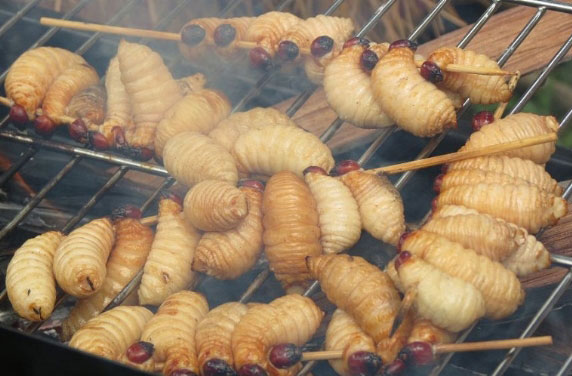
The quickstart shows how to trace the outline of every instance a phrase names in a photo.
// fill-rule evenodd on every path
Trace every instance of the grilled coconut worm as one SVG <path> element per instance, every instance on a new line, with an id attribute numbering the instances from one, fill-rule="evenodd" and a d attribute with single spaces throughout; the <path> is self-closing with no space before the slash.
<path id="1" fill-rule="evenodd" d="M 421 317 L 417 315 L 414 320 L 413 326 L 410 334 L 407 343 L 418 342 L 425 342 L 431 344 L 441 344 L 454 342 L 455 338 L 455 333 L 450 332 L 435 325 L 429 320 Z"/>
<path id="2" fill-rule="evenodd" d="M 230 302 L 221 305 L 208 312 L 204 319 L 199 322 L 195 336 L 199 367 L 201 374 L 207 376 L 221 374 L 234 374 L 233 366 L 234 360 L 232 349 L 232 335 L 238 323 L 248 310 L 247 306 L 241 303 L 235 302 Z"/>
<path id="3" fill-rule="evenodd" d="M 139 342 L 134 343 L 126 352 L 121 360 L 133 366 L 138 367 L 144 357 L 134 356 L 142 344 L 151 344 L 153 350 L 149 361 L 144 363 L 144 367 L 157 368 L 162 364 L 162 373 L 167 376 L 180 374 L 182 375 L 199 374 L 199 366 L 197 356 L 195 336 L 198 324 L 207 313 L 209 308 L 206 299 L 199 293 L 188 291 L 181 291 L 171 295 L 162 303 L 157 312 L 145 325 Z"/>
<path id="4" fill-rule="evenodd" d="M 338 166 L 338 172 L 344 174 L 339 178 L 350 190 L 358 204 L 360 214 L 363 228 L 375 238 L 390 244 L 396 245 L 401 235 L 405 230 L 405 226 L 404 209 L 400 194 L 385 176 L 372 174 L 363 171 L 357 163 L 352 161 L 343 161 Z"/>
<path id="5" fill-rule="evenodd" d="M 182 98 L 180 88 L 165 65 L 160 55 L 149 48 L 141 44 L 132 43 L 122 40 L 119 45 L 117 56 L 121 73 L 121 79 L 124 85 L 132 106 L 133 119 L 135 123 L 135 128 L 129 144 L 131 147 L 153 149 L 156 128 L 166 112 L 170 108 Z"/>
<path id="6" fill-rule="evenodd" d="M 323 84 L 328 103 L 340 118 L 362 128 L 380 128 L 389 126 L 393 124 L 393 120 L 384 113 L 374 97 L 370 75 L 361 67 L 361 56 L 366 47 L 358 44 L 343 49 L 340 54 L 329 63 L 325 69 Z M 381 56 L 385 55 L 389 47 L 389 43 L 370 44 L 369 48 Z"/>
<path id="7" fill-rule="evenodd" d="M 361 233 L 361 220 L 358 205 L 349 188 L 339 180 L 330 176 L 322 169 L 318 167 L 313 166 L 305 169 L 305 180 L 315 200 L 319 216 L 320 235 L 320 240 L 324 254 L 338 253 L 351 247 L 359 240 Z"/>
<path id="8" fill-rule="evenodd" d="M 556 181 L 545 171 L 544 167 L 537 164 L 529 160 L 514 157 L 502 156 L 488 156 L 468 159 L 452 163 L 447 166 L 448 171 L 471 169 L 477 168 L 485 171 L 506 174 L 518 179 L 522 179 L 536 186 L 540 189 L 549 193 L 553 193 L 557 196 L 561 196 L 563 191 Z"/>
<path id="9" fill-rule="evenodd" d="M 290 171 L 283 171 L 272 176 L 267 183 L 263 198 L 263 224 L 264 228 L 263 241 L 265 248 L 265 253 L 269 261 L 271 270 L 286 289 L 296 285 L 304 286 L 311 278 L 306 267 L 305 258 L 309 256 L 316 256 L 321 254 L 319 219 L 315 201 L 311 192 L 303 180 Z"/>
<path id="10" fill-rule="evenodd" d="M 408 251 L 444 272 L 450 275 L 461 279 L 471 284 L 479 290 L 484 300 L 487 318 L 498 319 L 506 317 L 513 313 L 523 301 L 525 294 L 516 275 L 505 268 L 502 264 L 493 261 L 485 256 L 479 255 L 474 251 L 464 247 L 460 244 L 449 240 L 444 237 L 422 230 L 411 233 L 403 242 L 402 248 Z"/>
<path id="11" fill-rule="evenodd" d="M 144 272 L 138 292 L 140 304 L 159 305 L 170 295 L 188 287 L 194 281 L 194 274 L 191 269 L 194 253 L 200 236 L 196 230 L 184 220 L 181 205 L 170 199 L 162 199 L 159 204 L 158 225 L 149 255 L 144 266 Z"/>
<path id="12" fill-rule="evenodd" d="M 524 228 L 531 233 L 537 233 L 542 227 L 554 224 L 567 213 L 567 202 L 562 198 L 542 191 L 535 186 L 527 185 L 480 184 L 455 186 L 441 192 L 434 202 L 436 208 L 445 205 L 459 205 L 474 209 L 482 213 L 488 214 Z"/>
<path id="13" fill-rule="evenodd" d="M 281 171 L 287 170 L 296 173 L 299 177 L 303 177 L 303 170 L 309 166 L 318 166 L 328 172 L 334 167 L 334 160 L 330 149 L 313 134 L 296 127 L 279 125 L 260 129 L 252 129 L 238 137 L 233 149 L 233 153 L 240 171 L 251 174 L 260 174 L 270 176 Z"/>
<path id="14" fill-rule="evenodd" d="M 214 42 L 214 35 L 215 29 L 220 25 L 227 21 L 221 18 L 198 18 L 189 21 L 180 29 L 181 39 L 183 41 L 178 43 L 179 50 L 186 59 L 193 62 L 199 60 L 207 60 L 214 61 L 215 56 L 213 52 L 212 46 Z"/>
<path id="15" fill-rule="evenodd" d="M 236 184 L 238 180 L 238 171 L 234 160 L 231 154 L 222 146 L 209 137 L 196 132 L 188 131 L 179 134 L 167 142 L 163 151 L 163 159 L 165 167 L 169 173 L 177 179 L 177 181 L 190 187 L 204 180 L 216 180 L 225 181 L 231 184 Z"/>
<path id="16" fill-rule="evenodd" d="M 482 183 L 486 184 L 517 185 L 534 185 L 523 179 L 494 171 L 488 171 L 477 168 L 472 168 L 470 169 L 456 169 L 439 176 L 436 180 L 434 187 L 437 192 L 446 190 L 452 187 L 462 185 L 470 185 Z"/>
<path id="17" fill-rule="evenodd" d="M 241 60 L 246 57 L 246 53 L 245 49 L 240 48 L 236 45 L 240 41 L 247 41 L 246 36 L 249 28 L 256 19 L 256 17 L 236 17 L 232 18 L 224 19 L 222 24 L 221 24 L 214 30 L 213 37 L 214 42 L 216 45 L 215 53 L 228 61 L 232 60 L 233 62 L 239 59 Z"/>
<path id="18" fill-rule="evenodd" d="M 190 189 L 186 195 L 184 201 L 184 210 L 185 218 L 196 228 L 203 231 L 226 231 L 235 228 L 240 222 L 247 215 L 248 211 L 246 196 L 242 191 L 227 182 L 214 180 L 206 180 L 197 184 Z"/>
<path id="19" fill-rule="evenodd" d="M 54 308 L 56 297 L 56 285 L 53 270 L 53 261 L 56 250 L 65 236 L 59 232 L 51 231 L 26 241 L 15 253 L 8 265 L 6 276 L 6 291 L 11 304 L 15 311 L 19 316 L 31 321 L 41 321 L 49 318 Z"/>
<path id="20" fill-rule="evenodd" d="M 436 50 L 428 57 L 427 61 L 434 63 L 441 69 L 443 80 L 437 84 L 438 87 L 450 90 L 458 93 L 464 98 L 469 98 L 474 104 L 490 104 L 502 102 L 508 102 L 512 94 L 506 79 L 504 76 L 487 75 L 447 72 L 446 69 L 448 64 L 456 64 L 466 66 L 471 66 L 488 68 L 492 70 L 500 70 L 499 65 L 487 56 L 470 50 L 465 50 L 455 47 L 443 47 Z"/>
<path id="21" fill-rule="evenodd" d="M 423 78 L 419 73 L 414 61 L 414 52 L 409 48 L 398 48 L 391 48 L 376 64 L 371 76 L 371 83 L 374 96 L 382 111 L 395 121 L 398 126 L 417 136 L 424 137 L 433 136 L 450 128 L 455 128 L 457 123 L 454 104 L 448 96 L 434 85 Z"/>
<path id="22" fill-rule="evenodd" d="M 240 136 L 252 129 L 261 129 L 277 125 L 282 126 L 289 126 L 296 127 L 297 125 L 285 114 L 273 108 L 265 108 L 257 107 L 245 112 L 238 112 L 231 115 L 227 118 L 219 122 L 214 129 L 208 135 L 215 140 L 227 150 L 231 153 L 235 143 Z"/>
<path id="23" fill-rule="evenodd" d="M 554 133 L 558 132 L 558 121 L 552 116 L 544 116 L 528 113 L 517 113 L 495 121 L 482 127 L 479 131 L 473 133 L 460 151 L 467 151 L 485 147 L 491 145 L 499 144 L 540 135 Z M 551 142 L 522 148 L 502 153 L 505 155 L 518 158 L 527 159 L 539 164 L 543 164 L 547 162 L 555 150 L 555 142 Z"/>
<path id="24" fill-rule="evenodd" d="M 125 352 L 129 345 L 138 340 L 142 333 L 144 326 L 154 313 L 143 307 L 135 306 L 119 306 L 101 314 L 91 319 L 79 330 L 74 334 L 69 343 L 71 347 L 113 360 L 117 360 Z"/>
<path id="25" fill-rule="evenodd" d="M 324 314 L 311 299 L 295 294 L 291 294 L 276 299 L 268 304 L 259 304 L 252 307 L 241 317 L 232 334 L 232 349 L 235 367 L 239 375 L 245 376 L 254 372 L 265 372 L 269 375 L 293 375 L 300 367 L 294 367 L 284 370 L 276 369 L 268 360 L 268 352 L 273 345 L 285 343 L 291 343 L 297 346 L 303 345 L 312 337 L 319 326 Z"/>
<path id="26" fill-rule="evenodd" d="M 68 131 L 71 137 L 75 140 L 83 143 L 87 142 L 88 132 L 88 128 L 99 128 L 99 124 L 103 123 L 106 113 L 106 106 L 107 96 L 105 88 L 101 84 L 96 84 L 85 89 L 73 96 L 65 111 L 65 115 L 75 118 L 77 120 L 68 125 Z M 110 141 L 113 141 L 110 136 Z"/>
<path id="27" fill-rule="evenodd" d="M 99 291 L 85 299 L 78 300 L 76 304 L 62 324 L 62 339 L 67 340 L 90 319 L 98 315 L 132 279 L 144 265 L 150 250 L 153 239 L 153 231 L 140 223 L 138 219 L 124 218 L 115 221 L 116 241 L 106 266 L 107 272 L 103 285 Z"/>
<path id="28" fill-rule="evenodd" d="M 108 218 L 100 218 L 92 221 L 78 228 L 70 233 L 59 245 L 54 256 L 53 270 L 58 284 L 66 293 L 79 298 L 84 298 L 96 293 L 102 286 L 107 272 L 106 263 L 115 240 L 114 226 Z"/>
<path id="29" fill-rule="evenodd" d="M 229 115 L 231 110 L 230 103 L 224 94 L 218 91 L 208 89 L 204 89 L 197 92 L 192 92 L 184 97 L 165 113 L 165 117 L 158 123 L 155 141 L 155 152 L 157 156 L 161 157 L 166 142 L 171 138 L 185 131 L 193 131 L 205 134 L 208 134 L 218 123 Z"/>
<path id="30" fill-rule="evenodd" d="M 262 249 L 262 236 L 263 232 L 262 217 L 262 196 L 263 186 L 257 182 L 247 181 L 238 190 L 245 196 L 248 213 L 239 223 L 236 228 L 221 232 L 208 232 L 203 234 L 197 247 L 193 262 L 193 270 L 205 273 L 220 279 L 235 279 L 250 269 L 256 262 Z"/>
<path id="31" fill-rule="evenodd" d="M 6 77 L 5 84 L 5 88 L 6 96 L 24 111 L 27 119 L 15 119 L 16 121 L 21 122 L 35 119 L 36 111 L 40 106 L 49 88 L 57 77 L 65 70 L 69 67 L 76 64 L 84 64 L 85 60 L 80 56 L 64 49 L 53 47 L 39 47 L 24 52 L 12 65 Z"/>
<path id="32" fill-rule="evenodd" d="M 420 316 L 430 320 L 433 324 L 452 332 L 458 332 L 468 327 L 474 322 L 485 315 L 485 304 L 481 293 L 471 284 L 459 278 L 451 276 L 430 264 L 406 251 L 402 251 L 396 258 L 395 266 L 400 283 L 404 290 L 416 289 L 415 307 Z"/>

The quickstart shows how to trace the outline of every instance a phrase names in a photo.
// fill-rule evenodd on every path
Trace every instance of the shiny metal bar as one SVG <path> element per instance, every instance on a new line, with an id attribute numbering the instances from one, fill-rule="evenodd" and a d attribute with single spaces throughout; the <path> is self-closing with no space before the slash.
<path id="1" fill-rule="evenodd" d="M 555 376 L 564 376 L 568 374 L 569 376 L 571 369 L 572 371 L 572 354 L 570 354 L 570 355 L 565 362 L 558 372 Z"/>
<path id="2" fill-rule="evenodd" d="M 572 267 L 572 258 L 567 256 L 555 254 L 551 254 L 550 258 L 551 258 L 552 263 L 559 264 L 559 265 L 568 267 Z"/>
<path id="3" fill-rule="evenodd" d="M 169 187 L 175 183 L 175 179 L 171 177 L 167 177 L 163 182 L 153 193 L 141 206 L 140 209 L 143 214 L 146 211 L 150 205 L 158 196 L 161 192 L 162 191 L 169 188 Z"/>
<path id="4" fill-rule="evenodd" d="M 20 157 L 16 162 L 12 164 L 10 168 L 0 175 L 0 187 L 2 187 L 15 173 L 19 171 L 22 166 L 31 158 L 37 153 L 37 149 L 33 147 L 28 149 L 23 153 L 22 153 Z"/>
<path id="5" fill-rule="evenodd" d="M 9 20 L 2 24 L 0 28 L 0 38 L 26 14 L 42 0 L 33 0 L 29 2 L 12 16 Z"/>
<path id="6" fill-rule="evenodd" d="M 242 2 L 242 0 L 233 0 L 229 2 L 228 2 L 224 8 L 220 11 L 219 16 L 222 17 L 226 17 L 229 13 L 233 11 L 236 6 Z"/>
<path id="7" fill-rule="evenodd" d="M 531 7 L 544 7 L 550 10 L 554 10 L 567 13 L 572 13 L 572 4 L 556 1 L 532 0 L 503 0 L 507 2 Z"/>
<path id="8" fill-rule="evenodd" d="M 0 231 L 0 239 L 1 239 L 12 230 L 36 207 L 55 185 L 81 161 L 82 157 L 80 156 L 76 156 L 70 160 L 59 173 L 55 176 L 39 191 L 17 215 Z"/>
<path id="9" fill-rule="evenodd" d="M 412 32 L 408 38 L 409 40 L 413 41 L 417 39 L 422 35 L 425 30 L 429 25 L 447 4 L 451 0 L 441 0 L 421 22 Z"/>
<path id="10" fill-rule="evenodd" d="M 247 289 L 241 296 L 239 300 L 240 303 L 245 303 L 249 301 L 252 296 L 256 291 L 266 280 L 270 275 L 270 269 L 266 268 L 258 274 L 255 278 L 249 285 Z"/>
<path id="11" fill-rule="evenodd" d="M 390 8 L 394 4 L 396 0 L 388 0 L 378 8 L 372 16 L 362 28 L 355 36 L 358 37 L 362 37 L 368 33 L 377 23 Z"/>

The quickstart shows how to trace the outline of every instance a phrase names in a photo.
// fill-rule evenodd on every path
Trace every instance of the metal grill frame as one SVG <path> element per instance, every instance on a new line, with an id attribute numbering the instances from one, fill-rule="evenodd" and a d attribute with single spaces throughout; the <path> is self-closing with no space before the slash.
<path id="1" fill-rule="evenodd" d="M 72 230 L 98 201 L 131 169 L 165 178 L 161 184 L 140 206 L 143 213 L 157 197 L 162 189 L 168 188 L 175 182 L 163 167 L 67 144 L 22 135 L 5 129 L 8 124 L 8 115 L 0 123 L 0 138 L 29 146 L 12 165 L 9 169 L 0 175 L 0 188 L 16 173 L 42 148 L 73 156 L 67 163 L 0 232 L 0 240 L 16 227 L 72 169 L 84 159 L 103 161 L 118 168 L 97 191 L 63 227 L 61 231 L 66 233 Z M 533 7 L 538 10 L 496 62 L 502 66 L 526 38 L 548 10 L 572 14 L 572 4 L 542 0 L 492 0 L 490 5 L 456 46 L 463 48 L 468 44 L 497 10 L 503 2 Z M 568 272 L 539 309 L 520 337 L 524 338 L 532 335 L 572 282 L 572 259 L 564 256 L 552 255 L 552 261 L 568 268 Z M 519 112 L 541 86 L 552 71 L 572 47 L 572 33 L 509 113 Z M 395 130 L 394 126 L 379 131 L 378 135 L 357 161 L 364 166 Z M 248 101 L 255 97 L 279 69 L 277 68 L 264 74 L 240 101 L 233 107 L 233 112 L 241 110 Z M 450 0 L 440 0 L 415 29 L 407 39 L 414 41 L 420 36 Z M 30 0 L 6 22 L 0 26 L 0 38 L 38 4 L 40 0 Z M 373 14 L 356 36 L 364 36 L 398 0 L 386 0 Z M 291 118 L 312 95 L 317 86 L 313 86 L 298 96 L 285 112 Z M 176 6 L 164 16 L 155 27 L 158 31 L 163 29 L 190 0 L 179 0 Z M 119 305 L 138 283 L 142 275 L 142 270 L 105 309 Z M 491 375 L 502 375 L 519 353 L 520 349 L 512 348 Z M 425 158 L 431 154 L 446 136 L 445 132 L 432 138 L 415 159 Z M 267 269 L 257 277 L 239 300 L 246 302 L 270 274 Z M 130 0 L 106 23 L 112 25 L 119 23 L 135 4 L 137 0 Z M 332 138 L 344 122 L 337 117 L 320 137 L 324 143 Z M 56 27 L 50 27 L 30 48 L 40 47 L 46 43 L 60 30 Z M 82 55 L 101 37 L 101 33 L 95 33 L 74 52 Z M 60 18 L 67 19 L 74 17 L 91 0 L 80 0 L 74 7 Z M 401 191 L 416 171 L 408 171 L 401 176 L 394 186 Z M 454 354 L 447 354 L 432 371 L 430 375 L 439 375 Z M 242 0 L 230 0 L 218 16 L 223 17 L 231 12 Z M 572 355 L 571 353 L 556 375 L 565 375 L 572 367 Z M 332 14 L 345 0 L 334 0 L 324 14 Z M 560 122 L 560 130 L 572 121 L 572 108 Z M 314 362 L 307 362 L 297 376 L 304 376 L 312 369 Z M 303 295 L 312 296 L 320 288 L 317 281 Z M 461 118 L 471 104 L 468 99 L 456 115 Z M 275 10 L 284 10 L 293 0 L 283 0 Z M 567 199 L 572 195 L 572 182 L 566 187 L 563 197 Z M 471 332 L 472 327 L 459 335 L 458 342 L 464 341 Z M 41 324 L 31 324 L 27 332 L 36 331 Z M 0 75 L 0 85 L 5 80 L 8 69 Z M 7 298 L 5 289 L 0 295 L 0 300 Z M 57 304 L 65 297 L 60 292 Z"/>

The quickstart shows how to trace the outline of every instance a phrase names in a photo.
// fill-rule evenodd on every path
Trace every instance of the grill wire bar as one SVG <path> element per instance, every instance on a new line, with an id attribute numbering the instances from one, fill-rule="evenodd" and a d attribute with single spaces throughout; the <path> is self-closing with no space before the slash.
<path id="1" fill-rule="evenodd" d="M 42 0 L 33 0 L 29 2 L 0 27 L 0 38 L 13 26 L 21 19 L 32 9 Z"/>

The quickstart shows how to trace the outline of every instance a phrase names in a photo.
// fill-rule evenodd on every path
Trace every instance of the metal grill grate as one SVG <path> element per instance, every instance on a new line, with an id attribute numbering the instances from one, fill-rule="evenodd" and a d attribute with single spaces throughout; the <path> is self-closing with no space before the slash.
<path id="1" fill-rule="evenodd" d="M 67 163 L 23 208 L 15 217 L 0 230 L 0 240 L 18 226 L 62 179 L 85 160 L 97 160 L 117 169 L 107 180 L 67 222 L 60 231 L 70 232 L 102 198 L 114 186 L 131 170 L 162 177 L 162 183 L 140 206 L 144 212 L 156 198 L 161 190 L 172 185 L 174 181 L 163 167 L 148 163 L 143 163 L 114 155 L 90 150 L 54 141 L 50 141 L 27 136 L 5 129 L 8 124 L 7 115 L 0 123 L 0 139 L 29 146 L 8 170 L 0 175 L 0 187 L 13 177 L 39 150 L 51 150 L 70 157 Z M 572 14 L 572 4 L 538 0 L 505 0 L 505 2 L 533 7 L 538 9 L 497 61 L 500 66 L 504 65 L 542 18 L 548 9 Z M 553 262 L 568 267 L 569 271 L 538 310 L 522 334 L 522 338 L 532 335 L 572 282 L 572 260 L 562 256 L 554 256 Z M 572 34 L 542 71 L 511 111 L 511 114 L 521 111 L 572 46 Z M 486 10 L 473 25 L 457 46 L 464 47 L 470 42 L 502 4 L 502 0 L 493 0 Z M 391 127 L 379 131 L 376 138 L 361 155 L 358 161 L 363 167 L 376 152 L 392 135 L 397 128 Z M 279 68 L 263 75 L 233 108 L 233 112 L 240 110 L 266 86 Z M 417 40 L 450 0 L 440 0 L 409 36 L 410 40 Z M 39 0 L 31 0 L 0 27 L 0 39 L 38 4 Z M 380 5 L 356 36 L 366 35 L 397 1 L 388 0 Z M 312 86 L 297 97 L 286 112 L 290 117 L 303 107 L 317 87 Z M 190 0 L 181 0 L 156 25 L 156 30 L 164 29 L 183 7 L 188 4 Z M 242 296 L 241 301 L 247 301 L 268 277 L 270 271 L 266 270 L 257 276 Z M 446 136 L 446 132 L 431 139 L 414 159 L 425 158 L 437 148 Z M 119 305 L 138 283 L 142 274 L 142 270 L 111 303 L 106 309 Z M 519 349 L 511 349 L 492 374 L 502 375 L 519 353 Z M 106 24 L 118 24 L 138 1 L 132 0 L 127 2 Z M 344 122 L 338 118 L 319 137 L 325 142 L 331 139 Z M 52 27 L 28 48 L 33 48 L 46 44 L 57 32 L 59 28 Z M 100 37 L 101 33 L 95 33 L 75 51 L 79 54 L 85 54 Z M 74 17 L 91 0 L 81 0 L 61 18 L 66 19 Z M 414 175 L 414 170 L 403 174 L 394 185 L 401 191 Z M 233 10 L 242 0 L 230 0 L 218 16 L 223 17 Z M 451 354 L 444 357 L 430 374 L 437 375 L 442 371 L 451 359 Z M 345 0 L 335 0 L 323 14 L 332 14 Z M 557 374 L 564 375 L 572 366 L 572 353 Z M 297 375 L 301 376 L 309 373 L 315 363 L 309 361 Z M 572 108 L 561 121 L 561 129 L 572 121 Z M 306 297 L 314 294 L 320 289 L 316 281 L 305 293 Z M 459 119 L 469 108 L 471 104 L 468 99 L 458 112 Z M 291 4 L 293 0 L 283 0 L 276 9 L 281 11 Z M 565 198 L 572 196 L 572 182 L 563 193 Z M 459 341 L 466 340 L 472 328 L 459 335 Z M 28 333 L 37 330 L 40 324 L 34 324 L 27 328 Z M 6 79 L 7 71 L 0 74 L 0 84 Z M 6 297 L 5 289 L 0 296 L 0 301 Z M 61 293 L 59 301 L 64 297 Z"/>

